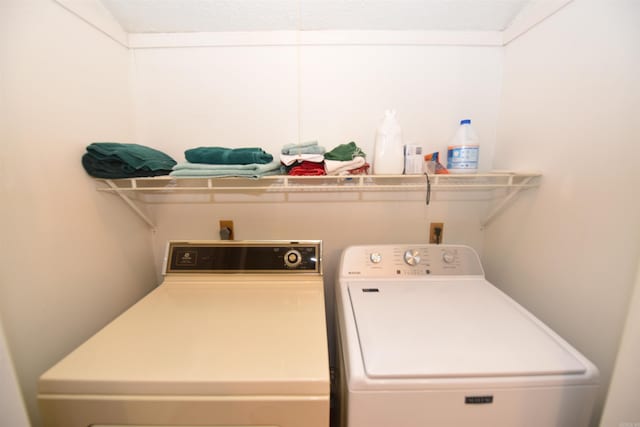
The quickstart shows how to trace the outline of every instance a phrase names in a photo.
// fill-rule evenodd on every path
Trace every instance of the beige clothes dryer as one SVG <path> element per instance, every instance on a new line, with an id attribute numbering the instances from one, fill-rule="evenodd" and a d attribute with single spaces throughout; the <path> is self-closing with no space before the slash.
<path id="1" fill-rule="evenodd" d="M 171 242 L 167 251 L 164 283 L 41 376 L 39 383 L 39 402 L 45 427 L 127 426 L 230 426 L 327 427 L 329 423 L 329 374 L 321 258 L 321 243 L 317 241 L 197 242 Z"/>

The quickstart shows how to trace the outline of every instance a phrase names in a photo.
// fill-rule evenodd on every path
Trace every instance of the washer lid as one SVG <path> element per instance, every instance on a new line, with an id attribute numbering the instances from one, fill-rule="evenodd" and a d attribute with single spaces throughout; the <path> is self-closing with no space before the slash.
<path id="1" fill-rule="evenodd" d="M 568 345 L 538 320 L 491 284 L 483 280 L 459 280 L 410 283 L 350 283 L 348 287 L 358 333 L 366 374 L 371 378 L 441 378 L 551 375 L 584 373 L 587 369 L 568 349 Z"/>

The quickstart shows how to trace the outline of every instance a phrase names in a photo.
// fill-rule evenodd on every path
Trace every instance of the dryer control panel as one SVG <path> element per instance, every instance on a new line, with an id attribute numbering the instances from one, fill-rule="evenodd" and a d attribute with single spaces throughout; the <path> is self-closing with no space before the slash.
<path id="1" fill-rule="evenodd" d="M 418 276 L 422 277 L 433 276 L 485 276 L 477 253 L 471 247 L 460 245 L 400 244 L 392 245 L 353 246 L 345 249 L 342 255 L 339 273 L 341 277 L 379 277 Z"/>
<path id="2" fill-rule="evenodd" d="M 174 273 L 245 273 L 277 273 L 290 274 L 295 273 L 322 274 L 321 265 L 321 241 L 316 241 L 171 241 L 168 246 L 165 261 L 165 274 Z"/>

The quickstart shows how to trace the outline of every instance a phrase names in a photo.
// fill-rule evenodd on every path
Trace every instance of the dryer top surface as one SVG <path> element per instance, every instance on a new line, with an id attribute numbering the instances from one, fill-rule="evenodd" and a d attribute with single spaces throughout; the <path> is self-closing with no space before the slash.
<path id="1" fill-rule="evenodd" d="M 228 280 L 211 281 L 201 276 L 168 280 L 92 337 L 42 376 L 39 384 L 41 393 L 136 394 L 173 395 L 309 395 L 328 394 L 329 382 L 323 283 L 321 277 L 294 280 L 290 277 L 254 277 L 245 281 L 242 276 L 231 275 Z"/>

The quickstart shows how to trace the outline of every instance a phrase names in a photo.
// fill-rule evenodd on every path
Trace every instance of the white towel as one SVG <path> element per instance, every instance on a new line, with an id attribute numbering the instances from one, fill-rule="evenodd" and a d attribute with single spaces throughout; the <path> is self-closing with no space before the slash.
<path id="1" fill-rule="evenodd" d="M 305 161 L 317 163 L 322 163 L 324 160 L 324 154 L 307 154 L 285 155 L 284 154 L 280 156 L 280 160 L 284 165 L 289 166 L 293 164 L 293 163 Z"/>
<path id="2" fill-rule="evenodd" d="M 365 162 L 365 157 L 358 156 L 353 159 L 354 160 L 348 161 L 325 160 L 325 170 L 328 175 L 336 175 L 347 174 L 351 170 L 364 166 Z"/>

